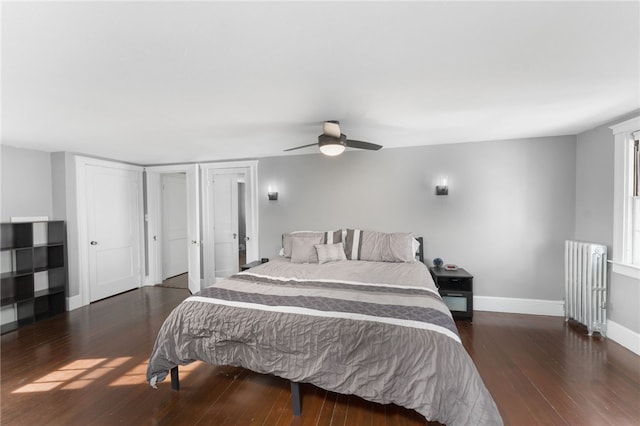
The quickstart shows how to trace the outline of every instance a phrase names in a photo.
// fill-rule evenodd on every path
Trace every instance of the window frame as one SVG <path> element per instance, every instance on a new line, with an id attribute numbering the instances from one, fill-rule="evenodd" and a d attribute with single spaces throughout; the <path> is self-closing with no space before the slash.
<path id="1" fill-rule="evenodd" d="M 612 271 L 616 273 L 640 279 L 640 263 L 633 264 L 633 230 L 634 198 L 632 193 L 634 178 L 634 143 L 632 134 L 640 129 L 640 115 L 610 127 L 614 135 L 614 225 Z"/>

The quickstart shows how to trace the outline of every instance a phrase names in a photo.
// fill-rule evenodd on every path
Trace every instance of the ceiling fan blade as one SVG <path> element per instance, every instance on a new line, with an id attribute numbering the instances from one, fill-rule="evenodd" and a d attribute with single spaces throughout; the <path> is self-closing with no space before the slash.
<path id="1" fill-rule="evenodd" d="M 375 144 L 373 143 L 355 140 L 351 140 L 349 139 L 347 140 L 346 141 L 346 146 L 348 147 L 361 149 L 372 150 L 378 150 L 382 148 L 382 145 Z"/>
<path id="2" fill-rule="evenodd" d="M 340 138 L 341 132 L 339 124 L 339 122 L 335 120 L 331 120 L 329 121 L 325 121 L 323 124 L 323 134 L 334 137 L 335 138 Z"/>
<path id="3" fill-rule="evenodd" d="M 311 144 L 305 145 L 292 148 L 284 150 L 285 152 L 295 150 L 318 145 L 317 143 L 313 143 Z"/>

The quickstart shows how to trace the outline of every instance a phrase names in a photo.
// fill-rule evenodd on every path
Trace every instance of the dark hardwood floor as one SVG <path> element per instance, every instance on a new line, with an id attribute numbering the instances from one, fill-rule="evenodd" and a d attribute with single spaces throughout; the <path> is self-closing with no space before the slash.
<path id="1" fill-rule="evenodd" d="M 257 374 L 240 368 L 218 367 L 197 363 L 181 369 L 181 391 L 172 392 L 168 381 L 161 383 L 158 390 L 152 390 L 145 381 L 146 365 L 157 331 L 170 310 L 188 295 L 187 290 L 147 287 L 110 298 L 4 335 L 1 339 L 1 399 L 0 424 L 5 425 L 113 425 L 225 424 L 294 425 L 414 425 L 427 423 L 418 413 L 395 406 L 370 403 L 359 398 L 331 393 L 309 385 L 301 385 L 303 416 L 292 417 L 288 382 L 279 378 Z M 457 322 L 463 341 L 508 425 L 640 425 L 640 358 L 612 341 L 587 337 L 585 330 L 560 318 L 476 312 L 473 324 Z"/>

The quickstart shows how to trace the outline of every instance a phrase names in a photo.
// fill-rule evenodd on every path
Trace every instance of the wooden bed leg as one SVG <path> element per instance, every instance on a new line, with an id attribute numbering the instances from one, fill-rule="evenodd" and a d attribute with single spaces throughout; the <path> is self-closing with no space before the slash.
<path id="1" fill-rule="evenodd" d="M 171 389 L 177 391 L 180 389 L 179 378 L 178 370 L 178 366 L 174 366 L 170 371 L 171 379 Z"/>
<path id="2" fill-rule="evenodd" d="M 301 416 L 301 403 L 299 387 L 299 383 L 291 381 L 290 383 L 291 389 L 292 407 L 294 416 Z"/>

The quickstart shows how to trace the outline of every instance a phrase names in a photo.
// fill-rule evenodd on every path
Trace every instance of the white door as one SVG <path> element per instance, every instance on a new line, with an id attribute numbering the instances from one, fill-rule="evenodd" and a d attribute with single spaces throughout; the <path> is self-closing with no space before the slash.
<path id="1" fill-rule="evenodd" d="M 238 222 L 238 175 L 234 174 L 215 173 L 213 179 L 212 185 L 213 195 L 213 215 L 215 266 L 215 277 L 220 278 L 227 277 L 239 271 Z"/>
<path id="2" fill-rule="evenodd" d="M 86 165 L 87 233 L 89 249 L 88 265 L 90 302 L 99 300 L 140 286 L 140 219 L 141 204 L 140 171 L 104 166 Z"/>
<path id="3" fill-rule="evenodd" d="M 162 249 L 163 265 L 162 280 L 188 272 L 188 248 L 187 211 L 187 199 L 186 174 L 182 173 L 176 173 L 174 174 L 164 174 L 161 176 L 162 190 Z"/>
<path id="4" fill-rule="evenodd" d="M 201 290 L 201 284 L 200 239 L 200 196 L 198 172 L 198 167 L 195 165 L 189 167 L 186 174 L 187 178 L 187 207 L 188 249 L 189 288 L 192 294 Z"/>

